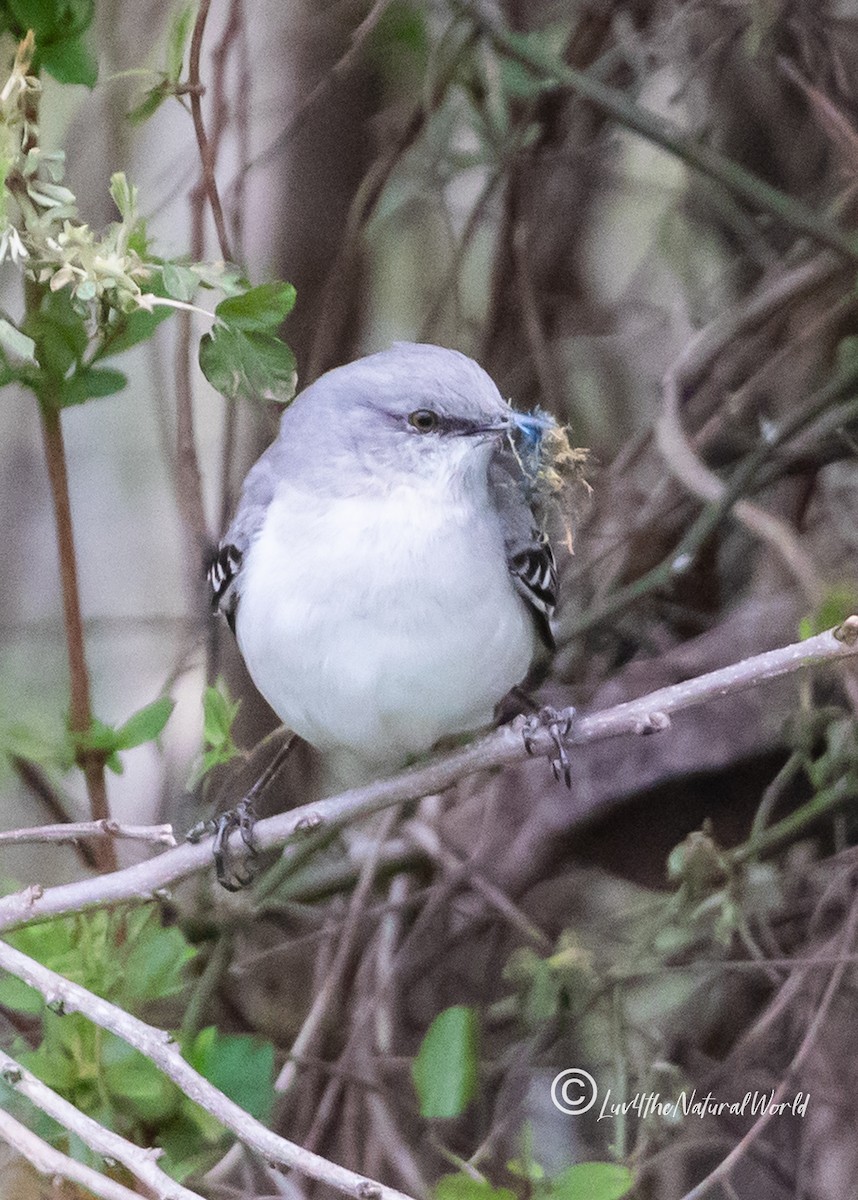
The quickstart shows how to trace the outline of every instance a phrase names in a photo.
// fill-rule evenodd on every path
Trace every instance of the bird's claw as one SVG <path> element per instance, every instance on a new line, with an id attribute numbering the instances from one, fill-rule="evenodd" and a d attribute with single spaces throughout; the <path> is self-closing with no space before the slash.
<path id="1" fill-rule="evenodd" d="M 565 741 L 571 731 L 574 712 L 569 709 L 561 711 L 549 706 L 543 708 L 535 715 L 527 719 L 522 731 L 526 751 L 530 756 L 536 753 L 535 741 L 537 732 L 545 728 L 552 739 L 556 752 L 550 760 L 553 775 L 558 782 L 562 779 L 567 788 L 571 788 L 571 763 Z"/>
<path id="2" fill-rule="evenodd" d="M 187 840 L 198 843 L 205 836 L 213 834 L 214 838 L 212 852 L 218 881 L 227 891 L 237 891 L 249 885 L 255 877 L 253 865 L 257 852 L 254 842 L 254 827 L 257 819 L 252 801 L 246 797 L 233 808 L 215 817 L 200 822 L 188 831 Z M 236 830 L 240 833 L 245 852 L 237 858 L 229 848 L 229 839 Z"/>

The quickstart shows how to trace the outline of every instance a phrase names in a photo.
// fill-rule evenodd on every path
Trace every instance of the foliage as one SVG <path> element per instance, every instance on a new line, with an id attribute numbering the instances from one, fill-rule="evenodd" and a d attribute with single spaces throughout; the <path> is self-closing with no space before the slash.
<path id="1" fill-rule="evenodd" d="M 194 766 L 191 775 L 190 786 L 194 787 L 214 768 L 228 763 L 241 754 L 233 739 L 233 726 L 242 702 L 232 700 L 226 682 L 220 678 L 216 684 L 206 687 L 203 696 L 203 753 Z"/>
<path id="2" fill-rule="evenodd" d="M 27 1068 L 84 1112 L 143 1146 L 153 1139 L 166 1150 L 164 1165 L 177 1179 L 210 1165 L 223 1149 L 225 1130 L 134 1048 L 77 1013 L 66 1013 L 22 982 L 10 976 L 0 979 L 0 1006 L 36 1021 L 35 1048 L 29 1048 L 32 1034 L 11 1049 Z M 9 936 L 9 941 L 22 952 L 130 1012 L 144 1017 L 154 1004 L 181 1012 L 190 993 L 187 969 L 198 953 L 177 927 L 163 926 L 158 909 L 151 905 L 134 909 L 101 910 L 28 926 Z M 203 1075 L 253 1115 L 266 1120 L 273 1101 L 273 1046 L 249 1035 L 223 1035 L 209 1026 L 179 1043 L 186 1058 Z M 96 1165 L 96 1160 L 81 1144 L 45 1119 L 43 1133 L 66 1152 Z M 14 1092 L 4 1102 L 15 1104 Z"/>
<path id="3" fill-rule="evenodd" d="M 80 220 L 74 194 L 63 184 L 64 162 L 62 152 L 47 152 L 39 145 L 38 107 L 41 88 L 37 73 L 50 47 L 58 79 L 70 72 L 69 61 L 91 16 L 91 5 L 16 2 L 4 10 L 6 28 L 25 31 L 9 78 L 0 95 L 0 261 L 9 260 L 24 273 L 26 304 L 20 320 L 0 316 L 0 385 L 19 384 L 31 389 L 44 409 L 59 410 L 116 394 L 126 388 L 127 376 L 107 362 L 153 337 L 159 325 L 177 309 L 196 311 L 215 325 L 200 346 L 200 364 L 211 383 L 231 400 L 290 400 L 296 377 L 293 353 L 274 332 L 295 304 L 295 288 L 284 282 L 253 287 L 229 265 L 164 260 L 154 255 L 138 213 L 138 192 L 120 171 L 111 176 L 110 191 L 120 216 L 99 236 Z M 53 763 L 81 763 L 89 755 L 97 755 L 114 771 L 122 770 L 117 752 L 156 738 L 170 714 L 166 698 L 116 729 L 94 717 L 88 729 L 68 730 L 69 753 L 48 752 Z M 179 74 L 191 11 L 183 9 L 172 29 L 169 54 L 171 78 Z M 224 295 L 213 316 L 192 303 L 211 290 Z M 226 743 L 211 743 L 209 763 L 227 761 L 231 751 Z M 53 40 L 61 26 L 79 19 L 83 23 L 73 39 Z M 26 30 L 35 30 L 36 44 Z"/>
<path id="4" fill-rule="evenodd" d="M 42 69 L 62 83 L 96 84 L 97 71 L 87 34 L 95 9 L 89 0 L 10 0 L 0 6 L 0 27 L 19 40 L 14 62 L 0 93 L 0 260 L 21 272 L 24 295 L 20 314 L 0 314 L 0 386 L 20 384 L 34 394 L 43 413 L 53 413 L 122 392 L 129 381 L 113 360 L 155 337 L 161 324 L 180 309 L 214 326 L 199 357 L 204 375 L 232 401 L 290 400 L 295 386 L 294 358 L 276 331 L 296 301 L 293 287 L 283 282 L 254 287 L 230 264 L 163 259 L 153 250 L 138 211 L 138 191 L 120 171 L 111 176 L 109 189 L 119 217 L 99 234 L 81 219 L 75 195 L 64 183 L 64 154 L 41 146 L 39 123 Z M 28 1035 L 17 1048 L 28 1068 L 85 1112 L 145 1146 L 154 1140 L 166 1150 L 166 1165 L 178 1178 L 211 1163 L 223 1145 L 224 1130 L 133 1048 L 74 1013 L 66 1015 L 16 979 L 0 980 L 0 1004 L 28 1020 Z M 187 966 L 197 953 L 177 928 L 162 925 L 153 907 L 52 920 L 19 931 L 10 940 L 24 952 L 129 1011 L 143 1015 L 157 1004 L 174 1010 L 188 998 Z M 0 723 L 0 752 L 61 770 L 96 764 L 121 773 L 123 751 L 157 740 L 173 711 L 173 700 L 164 695 L 116 726 L 93 715 L 84 728 L 69 719 L 67 729 L 36 733 L 12 718 Z M 181 1048 L 193 1066 L 254 1115 L 267 1119 L 272 1101 L 273 1046 L 248 1035 L 222 1035 L 212 1027 L 188 1033 Z M 194 9 L 185 5 L 172 21 L 164 75 L 131 117 L 139 121 L 170 95 L 182 95 L 182 65 Z M 205 700 L 206 770 L 237 753 L 230 730 L 238 705 L 212 687 Z M 80 1143 L 44 1118 L 38 1130 L 71 1155 L 90 1158 Z M 216 303 L 214 314 L 199 305 L 210 294 Z M 74 556 L 68 540 L 59 555 Z"/>
<path id="5" fill-rule="evenodd" d="M 412 1067 L 412 1075 L 419 1099 L 421 1116 L 428 1118 L 450 1118 L 460 1115 L 470 1104 L 477 1092 L 478 1024 L 476 1011 L 466 1006 L 454 1006 L 439 1013 L 425 1035 Z"/>
<path id="6" fill-rule="evenodd" d="M 626 1166 L 606 1162 L 587 1162 L 573 1165 L 554 1176 L 548 1176 L 540 1169 L 535 1169 L 535 1164 L 529 1164 L 528 1183 L 528 1194 L 536 1200 L 619 1200 L 629 1192 L 634 1183 L 634 1176 Z M 507 1187 L 496 1187 L 484 1179 L 461 1172 L 442 1176 L 433 1190 L 434 1200 L 515 1200 L 516 1192 Z"/>

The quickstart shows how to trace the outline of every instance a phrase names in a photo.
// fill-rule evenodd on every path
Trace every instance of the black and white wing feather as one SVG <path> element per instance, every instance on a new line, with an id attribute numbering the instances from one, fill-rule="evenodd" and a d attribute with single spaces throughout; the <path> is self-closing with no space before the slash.
<path id="1" fill-rule="evenodd" d="M 242 588 L 242 566 L 249 547 L 261 528 L 275 489 L 277 478 L 276 461 L 277 443 L 274 443 L 258 460 L 246 477 L 235 516 L 207 568 L 207 578 L 210 586 L 213 609 L 223 612 L 234 634 L 238 607 Z"/>
<path id="2" fill-rule="evenodd" d="M 550 622 L 557 604 L 558 583 L 555 558 L 546 534 L 538 528 L 532 507 L 527 498 L 525 483 L 519 464 L 510 451 L 504 449 L 497 454 L 490 467 L 489 478 L 491 493 L 502 524 L 508 566 L 516 589 L 528 605 L 541 639 L 549 651 L 555 648 Z"/>
<path id="3" fill-rule="evenodd" d="M 208 567 L 207 577 L 212 593 L 212 608 L 223 612 L 233 632 L 235 632 L 235 621 L 238 599 L 236 583 L 242 563 L 243 553 L 233 542 L 224 540 L 219 545 Z"/>
<path id="4" fill-rule="evenodd" d="M 554 650 L 554 640 L 550 625 L 556 606 L 558 585 L 555 557 L 546 535 L 534 527 L 531 531 L 531 544 L 508 555 L 508 564 L 517 590 L 530 607 L 542 640 L 549 649 Z"/>

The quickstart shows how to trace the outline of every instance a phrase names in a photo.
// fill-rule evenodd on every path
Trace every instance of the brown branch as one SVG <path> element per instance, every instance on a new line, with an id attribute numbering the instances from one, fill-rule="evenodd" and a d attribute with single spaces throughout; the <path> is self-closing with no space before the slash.
<path id="1" fill-rule="evenodd" d="M 204 184 L 211 208 L 221 253 L 226 261 L 233 261 L 222 207 L 214 172 L 215 155 L 207 136 L 202 114 L 202 87 L 200 75 L 200 59 L 203 38 L 211 0 L 201 0 L 192 34 L 189 58 L 189 92 L 192 117 L 202 165 Z"/>
<path id="2" fill-rule="evenodd" d="M 60 408 L 43 398 L 40 408 L 43 442 L 55 517 L 70 684 L 69 727 L 72 733 L 85 734 L 92 725 L 89 676 L 85 653 L 74 537 Z M 103 754 L 80 749 L 76 758 L 84 776 L 93 820 L 106 820 L 110 816 L 105 779 Z M 117 869 L 115 850 L 111 842 L 103 842 L 94 850 L 99 871 L 111 872 Z"/>
<path id="3" fill-rule="evenodd" d="M 775 1091 L 767 1108 L 721 1163 L 685 1195 L 681 1200 L 700 1200 L 711 1191 L 715 1185 L 723 1183 L 767 1126 L 777 1111 L 777 1105 L 783 1101 L 792 1081 L 812 1049 L 818 1037 L 833 1000 L 851 960 L 847 958 L 834 967 L 823 995 L 798 1049 L 781 1081 Z M 853 902 L 842 938 L 844 951 L 853 942 L 858 928 L 858 902 Z"/>
<path id="4" fill-rule="evenodd" d="M 858 655 L 858 617 L 852 616 L 838 627 L 798 643 L 782 647 L 656 691 L 637 699 L 580 717 L 571 708 L 560 715 L 570 717 L 571 729 L 564 740 L 570 747 L 621 735 L 653 733 L 670 727 L 670 713 L 733 694 L 808 667 L 845 662 Z M 282 847 L 287 840 L 327 825 L 334 827 L 399 804 L 447 790 L 464 776 L 526 760 L 527 754 L 522 735 L 523 719 L 518 718 L 451 753 L 440 755 L 389 778 L 257 822 L 254 841 L 259 851 Z M 211 865 L 210 841 L 187 843 L 149 860 L 103 877 L 43 889 L 38 883 L 0 900 L 0 930 L 48 917 L 124 901 L 153 899 L 157 892 Z M 548 729 L 536 729 L 530 738 L 533 754 L 550 757 L 557 751 Z M 228 843 L 235 854 L 241 851 L 242 839 L 237 830 Z"/>
<path id="5" fill-rule="evenodd" d="M 360 1200 L 410 1200 L 403 1193 L 335 1164 L 273 1133 L 200 1075 L 182 1056 L 177 1045 L 165 1031 L 147 1024 L 104 999 L 42 965 L 6 943 L 0 941 L 0 967 L 21 979 L 67 1012 L 78 1012 L 100 1027 L 113 1033 L 147 1057 L 191 1099 L 212 1114 L 244 1143 L 268 1161 L 299 1172 Z"/>
<path id="6" fill-rule="evenodd" d="M 682 396 L 712 367 L 722 350 L 741 331 L 760 323 L 830 277 L 833 272 L 830 260 L 822 258 L 788 272 L 760 295 L 739 309 L 722 315 L 695 335 L 664 377 L 663 404 L 655 429 L 657 445 L 670 471 L 693 495 L 708 503 L 723 501 L 727 486 L 702 460 L 683 429 L 680 408 Z M 785 521 L 749 500 L 737 498 L 731 508 L 732 513 L 746 528 L 772 548 L 787 566 L 812 607 L 817 607 L 826 592 L 818 569 L 793 528 Z"/>

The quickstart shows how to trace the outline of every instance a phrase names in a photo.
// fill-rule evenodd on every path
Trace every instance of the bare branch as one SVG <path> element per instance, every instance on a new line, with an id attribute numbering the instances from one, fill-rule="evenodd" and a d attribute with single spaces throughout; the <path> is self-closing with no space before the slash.
<path id="1" fill-rule="evenodd" d="M 273 1133 L 200 1075 L 182 1056 L 177 1045 L 168 1033 L 144 1022 L 35 961 L 6 943 L 0 942 L 0 967 L 21 979 L 67 1012 L 78 1012 L 102 1028 L 115 1034 L 148 1058 L 191 1099 L 212 1114 L 245 1144 L 271 1162 L 322 1182 L 359 1200 L 411 1200 L 402 1193 L 335 1164 Z M 124 1190 L 115 1197 L 125 1200 L 134 1194 Z"/>
<path id="2" fill-rule="evenodd" d="M 203 89 L 200 78 L 200 60 L 203 36 L 210 8 L 210 0 L 201 0 L 192 35 L 189 58 L 189 93 L 193 123 L 202 165 L 204 186 L 211 207 L 221 253 L 226 261 L 232 261 L 232 255 L 223 212 L 214 171 L 214 151 L 208 140 L 202 115 L 202 97 Z"/>
<path id="3" fill-rule="evenodd" d="M 567 714 L 573 722 L 565 741 L 570 747 L 621 735 L 655 733 L 669 728 L 671 713 L 745 690 L 805 668 L 845 661 L 858 656 L 858 617 L 850 617 L 840 626 L 806 640 L 773 650 L 580 718 L 572 709 L 560 714 L 561 721 Z M 470 774 L 522 761 L 528 756 L 522 735 L 523 719 L 518 718 L 461 748 L 372 784 L 264 819 L 255 826 L 255 843 L 260 851 L 280 847 L 293 836 L 319 829 L 323 824 L 339 825 L 398 804 L 443 791 Z M 185 843 L 145 862 L 99 878 L 83 880 L 46 889 L 37 884 L 0 899 L 0 930 L 46 918 L 126 900 L 151 900 L 161 890 L 212 864 L 209 840 L 195 844 Z M 537 729 L 529 739 L 535 755 L 550 757 L 557 751 L 548 729 Z M 229 843 L 237 853 L 241 847 L 241 834 L 236 830 Z"/>
<path id="4" fill-rule="evenodd" d="M 85 734 L 92 724 L 89 672 L 87 667 L 77 568 L 77 562 L 60 406 L 44 401 L 40 407 L 43 441 L 53 503 L 58 549 L 70 683 L 69 728 L 72 733 Z M 91 813 L 96 821 L 110 816 L 104 769 L 104 756 L 88 748 L 78 752 L 78 763 L 84 775 Z M 103 842 L 94 849 L 99 870 L 108 872 L 116 870 L 117 862 L 113 846 Z M 28 308 L 34 309 L 36 302 L 32 290 L 28 287 Z"/>
<path id="5" fill-rule="evenodd" d="M 720 502 L 726 495 L 726 485 L 700 458 L 683 430 L 680 412 L 680 398 L 713 364 L 722 350 L 742 329 L 759 323 L 827 280 L 832 274 L 832 264 L 826 256 L 788 272 L 750 302 L 721 316 L 694 336 L 680 357 L 671 367 L 664 380 L 662 409 L 655 428 L 656 441 L 668 467 L 693 495 L 707 502 Z M 812 605 L 820 604 L 825 591 L 817 568 L 793 528 L 785 521 L 750 501 L 740 498 L 732 504 L 732 512 L 747 529 L 769 545 L 779 554 Z"/>
<path id="6" fill-rule="evenodd" d="M 0 844 L 20 844 L 42 842 L 76 842 L 79 838 L 106 837 L 157 843 L 174 848 L 177 844 L 171 824 L 144 826 L 122 824 L 112 819 L 103 819 L 96 821 L 55 824 L 0 832 Z"/>
<path id="7" fill-rule="evenodd" d="M 0 1050 L 0 1074 L 6 1084 L 83 1141 L 86 1145 L 102 1156 L 123 1164 L 131 1174 L 148 1188 L 158 1200 L 200 1200 L 199 1194 L 180 1185 L 159 1168 L 155 1160 L 163 1152 L 138 1146 L 103 1126 L 55 1092 L 6 1053 Z"/>
<path id="8" fill-rule="evenodd" d="M 723 1184 L 739 1162 L 748 1152 L 777 1112 L 777 1106 L 785 1099 L 787 1092 L 812 1049 L 827 1017 L 834 998 L 849 964 L 849 957 L 844 955 L 844 961 L 839 961 L 832 971 L 824 993 L 809 1024 L 799 1047 L 775 1091 L 767 1107 L 733 1149 L 716 1168 L 686 1194 L 681 1200 L 700 1200 L 718 1184 Z M 854 941 L 858 924 L 858 903 L 853 903 L 842 936 L 842 949 L 846 952 Z"/>
<path id="9" fill-rule="evenodd" d="M 80 1184 L 94 1195 L 106 1200 L 140 1200 L 140 1194 L 102 1175 L 94 1169 L 76 1161 L 51 1146 L 8 1113 L 0 1109 L 0 1137 L 27 1159 L 40 1174 L 53 1178 L 64 1179 Z"/>

